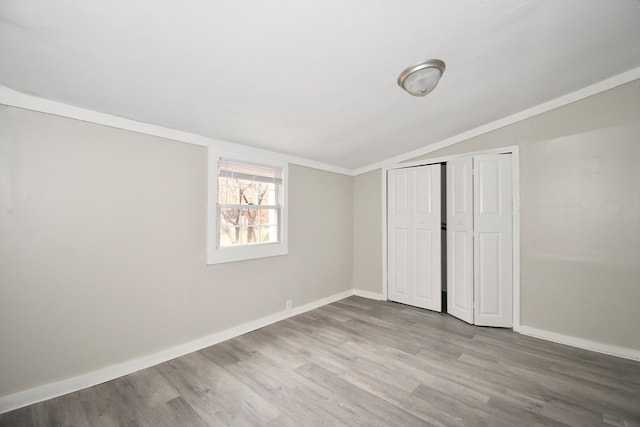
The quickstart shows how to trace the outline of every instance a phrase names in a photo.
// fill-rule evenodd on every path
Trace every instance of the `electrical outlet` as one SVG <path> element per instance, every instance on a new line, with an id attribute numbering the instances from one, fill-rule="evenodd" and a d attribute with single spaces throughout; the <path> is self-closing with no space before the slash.
<path id="1" fill-rule="evenodd" d="M 292 307 L 292 301 L 291 299 L 287 299 L 285 303 L 285 307 L 287 311 L 290 311 Z"/>

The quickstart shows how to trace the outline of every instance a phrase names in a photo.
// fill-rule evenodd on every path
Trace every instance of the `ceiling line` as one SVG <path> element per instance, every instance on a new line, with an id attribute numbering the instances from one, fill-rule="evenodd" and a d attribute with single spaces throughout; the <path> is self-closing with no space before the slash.
<path id="1" fill-rule="evenodd" d="M 191 144 L 238 153 L 238 156 L 248 152 L 254 156 L 264 155 L 268 157 L 275 157 L 289 163 L 346 175 L 353 176 L 353 170 L 309 159 L 223 140 L 207 137 L 154 124 L 142 122 L 75 106 L 20 92 L 0 84 L 0 104 L 73 119 L 139 133 Z"/>
<path id="2" fill-rule="evenodd" d="M 353 175 L 356 176 L 374 170 L 391 166 L 444 148 L 472 138 L 498 129 L 572 103 L 636 80 L 640 79 L 640 66 L 599 82 L 546 102 L 497 120 L 414 150 L 353 170 Z"/>
<path id="3" fill-rule="evenodd" d="M 23 93 L 0 84 L 0 104 L 59 116 L 178 141 L 208 147 L 219 147 L 230 151 L 245 152 L 249 151 L 256 154 L 275 155 L 290 163 L 350 176 L 356 176 L 367 172 L 386 167 L 430 153 L 466 140 L 555 109 L 633 81 L 640 79 L 640 66 L 628 71 L 533 107 L 417 149 L 356 169 L 350 169 L 313 160 L 217 139 L 207 137 L 154 124 L 141 122 L 91 110 Z"/>

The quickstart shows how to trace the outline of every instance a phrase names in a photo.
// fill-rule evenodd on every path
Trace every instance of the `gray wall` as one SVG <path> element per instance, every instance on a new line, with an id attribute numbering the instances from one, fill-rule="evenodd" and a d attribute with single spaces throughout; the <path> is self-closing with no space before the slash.
<path id="1" fill-rule="evenodd" d="M 381 175 L 381 170 L 377 170 L 355 177 L 353 185 L 354 198 L 353 207 L 353 251 L 353 289 L 377 293 L 381 293 L 382 287 L 382 263 L 380 259 L 382 251 L 382 243 L 381 226 L 382 222 Z"/>
<path id="2" fill-rule="evenodd" d="M 640 81 L 636 81 L 429 154 L 421 158 L 432 158 L 479 151 L 484 149 L 515 145 L 520 147 L 521 248 L 521 321 L 523 325 L 597 342 L 640 350 L 640 165 Z M 381 262 L 378 257 L 370 263 Z"/>
<path id="3" fill-rule="evenodd" d="M 289 210 L 289 255 L 228 264 L 206 266 L 206 215 L 207 151 L 202 147 L 0 105 L 0 396 L 81 374 L 199 338 L 285 309 L 285 300 L 290 298 L 296 307 L 352 288 L 353 194 L 351 177 L 290 165 Z"/>

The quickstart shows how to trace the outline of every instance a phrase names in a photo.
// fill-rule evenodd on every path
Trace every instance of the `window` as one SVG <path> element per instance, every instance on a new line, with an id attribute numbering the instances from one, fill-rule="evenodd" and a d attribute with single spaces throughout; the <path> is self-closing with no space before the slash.
<path id="1" fill-rule="evenodd" d="M 215 157 L 210 160 L 209 227 L 209 263 L 220 263 L 287 254 L 286 235 L 286 192 L 285 179 L 287 170 L 286 165 L 278 164 L 269 165 L 235 160 L 223 157 Z"/>
<path id="2" fill-rule="evenodd" d="M 217 217 L 219 226 L 218 235 L 218 248 L 231 246 L 276 243 L 280 241 L 279 235 L 280 199 L 282 180 L 282 169 L 245 163 L 229 160 L 220 159 L 217 166 L 218 170 L 218 208 Z"/>

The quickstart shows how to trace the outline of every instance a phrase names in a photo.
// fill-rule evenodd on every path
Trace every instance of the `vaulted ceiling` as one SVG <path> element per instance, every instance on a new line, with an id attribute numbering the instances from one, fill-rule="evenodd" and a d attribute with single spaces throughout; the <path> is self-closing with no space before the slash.
<path id="1" fill-rule="evenodd" d="M 6 0 L 0 2 L 0 84 L 13 89 L 71 105 L 219 139 L 277 151 L 351 169 L 356 169 L 431 144 L 559 97 L 640 66 L 640 2 L 636 0 L 494 0 L 356 1 L 344 0 L 260 1 L 50 1 Z M 428 58 L 441 58 L 448 65 L 439 86 L 425 98 L 411 97 L 396 85 L 397 76 L 406 66 Z"/>

